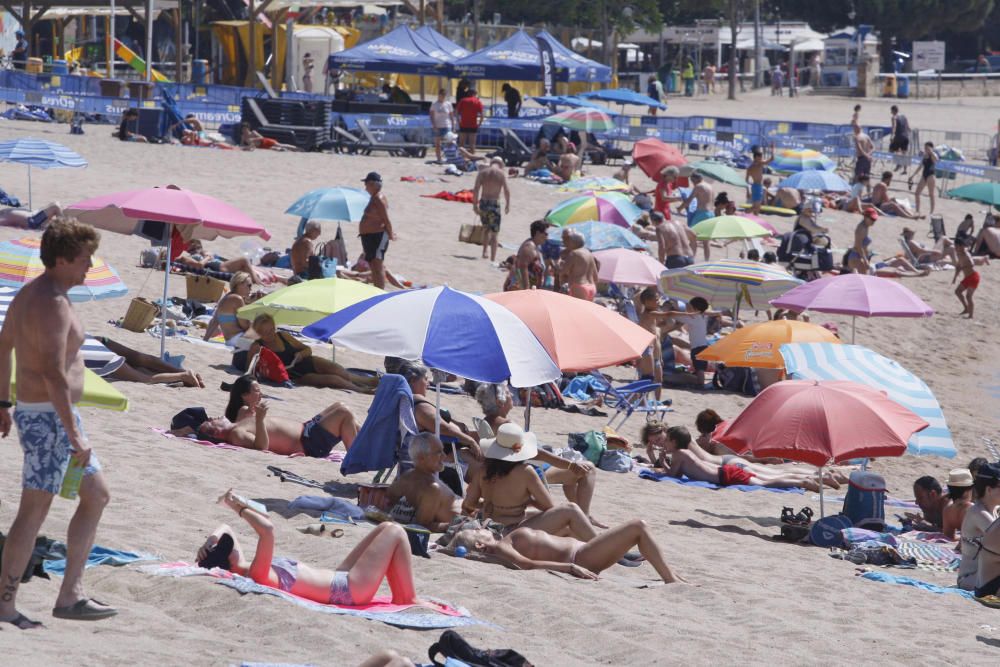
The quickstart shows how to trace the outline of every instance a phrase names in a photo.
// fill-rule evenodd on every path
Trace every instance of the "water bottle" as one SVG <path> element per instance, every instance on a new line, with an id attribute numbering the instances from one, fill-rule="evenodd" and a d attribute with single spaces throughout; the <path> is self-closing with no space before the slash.
<path id="1" fill-rule="evenodd" d="M 81 485 L 84 471 L 84 467 L 75 458 L 71 458 L 60 489 L 59 495 L 64 498 L 72 500 L 77 498 L 79 489 Z"/>

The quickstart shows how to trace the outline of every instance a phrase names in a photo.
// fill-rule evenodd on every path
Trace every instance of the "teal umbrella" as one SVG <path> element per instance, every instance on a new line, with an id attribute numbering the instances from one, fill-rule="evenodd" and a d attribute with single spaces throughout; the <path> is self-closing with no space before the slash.
<path id="1" fill-rule="evenodd" d="M 962 186 L 948 191 L 948 195 L 952 197 L 985 203 L 1000 208 L 1000 184 L 991 182 L 980 182 Z"/>
<path id="2" fill-rule="evenodd" d="M 688 170 L 699 173 L 708 178 L 731 185 L 743 187 L 747 183 L 745 175 L 722 163 L 708 160 L 703 160 L 697 162 L 691 163 L 681 168 L 682 172 Z"/>

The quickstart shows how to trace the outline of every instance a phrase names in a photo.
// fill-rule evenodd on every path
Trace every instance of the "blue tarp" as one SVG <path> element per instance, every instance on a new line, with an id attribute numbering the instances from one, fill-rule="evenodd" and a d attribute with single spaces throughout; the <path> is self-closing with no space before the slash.
<path id="1" fill-rule="evenodd" d="M 452 61 L 468 56 L 471 52 L 446 37 L 427 24 L 420 27 L 415 31 L 417 35 L 422 37 L 433 44 L 448 56 L 445 60 Z"/>
<path id="2" fill-rule="evenodd" d="M 446 64 L 450 56 L 431 42 L 419 35 L 407 26 L 403 25 L 379 37 L 361 44 L 353 48 L 330 55 L 329 60 L 329 67 L 351 70 L 447 76 Z"/>
<path id="3" fill-rule="evenodd" d="M 454 62 L 451 66 L 455 76 L 467 76 L 475 79 L 532 81 L 541 79 L 541 67 L 539 49 L 535 38 L 520 30 L 498 44 L 486 47 Z M 556 67 L 555 77 L 557 81 L 585 81 L 608 82 L 611 76 L 610 68 L 589 60 L 565 47 L 549 33 L 543 31 L 537 36 L 551 43 Z"/>

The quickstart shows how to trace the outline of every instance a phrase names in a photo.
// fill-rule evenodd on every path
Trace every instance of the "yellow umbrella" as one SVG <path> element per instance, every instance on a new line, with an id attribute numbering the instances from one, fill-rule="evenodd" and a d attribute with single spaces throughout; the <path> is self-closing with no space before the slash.
<path id="1" fill-rule="evenodd" d="M 698 360 L 714 361 L 723 363 L 728 366 L 780 369 L 784 369 L 785 363 L 780 351 L 781 345 L 788 343 L 841 343 L 840 339 L 827 329 L 818 325 L 795 320 L 773 320 L 744 327 L 733 332 L 698 354 Z"/>
<path id="2" fill-rule="evenodd" d="M 84 378 L 83 396 L 77 405 L 83 407 L 93 407 L 118 411 L 127 411 L 129 400 L 109 383 L 88 369 L 84 369 Z M 11 390 L 12 400 L 16 400 L 16 367 L 12 360 Z"/>
<path id="3" fill-rule="evenodd" d="M 308 281 L 280 289 L 254 302 L 239 309 L 237 313 L 240 318 L 251 321 L 260 314 L 266 313 L 274 317 L 276 323 L 288 326 L 306 326 L 340 310 L 371 297 L 384 294 L 383 290 L 366 283 L 342 278 L 327 278 Z"/>

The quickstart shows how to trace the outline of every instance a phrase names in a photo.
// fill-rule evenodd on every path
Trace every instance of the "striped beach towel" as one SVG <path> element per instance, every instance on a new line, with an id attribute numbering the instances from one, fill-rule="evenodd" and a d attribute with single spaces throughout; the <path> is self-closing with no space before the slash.
<path id="1" fill-rule="evenodd" d="M 902 557 L 915 559 L 917 568 L 928 570 L 946 572 L 953 572 L 958 570 L 961 558 L 953 549 L 932 543 L 898 538 L 896 548 Z"/>

